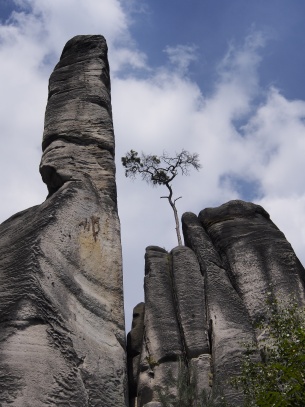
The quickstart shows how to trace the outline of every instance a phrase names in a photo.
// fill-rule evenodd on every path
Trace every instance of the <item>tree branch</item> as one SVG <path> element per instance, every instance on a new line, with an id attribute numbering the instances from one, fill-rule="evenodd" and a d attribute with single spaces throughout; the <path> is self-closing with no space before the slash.
<path id="1" fill-rule="evenodd" d="M 139 174 L 141 175 L 142 179 L 153 186 L 160 185 L 166 186 L 169 191 L 169 195 L 160 197 L 168 199 L 170 205 L 174 212 L 176 227 L 176 231 L 179 245 L 182 245 L 180 233 L 179 220 L 175 204 L 177 200 L 182 198 L 181 196 L 173 200 L 172 201 L 173 193 L 172 188 L 170 184 L 179 173 L 182 175 L 188 175 L 190 167 L 192 167 L 199 171 L 201 166 L 199 162 L 199 157 L 197 153 L 192 154 L 183 149 L 180 153 L 176 153 L 176 156 L 172 157 L 169 156 L 165 150 L 161 156 L 152 155 L 150 154 L 146 155 L 142 153 L 140 158 L 136 151 L 130 150 L 125 157 L 122 157 L 122 163 L 125 168 L 125 175 L 128 177 L 134 178 Z"/>

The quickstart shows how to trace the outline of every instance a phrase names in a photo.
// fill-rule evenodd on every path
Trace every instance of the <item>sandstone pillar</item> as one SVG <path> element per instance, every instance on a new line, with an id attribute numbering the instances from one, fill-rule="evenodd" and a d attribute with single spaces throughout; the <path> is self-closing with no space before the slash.
<path id="1" fill-rule="evenodd" d="M 305 278 L 305 271 L 284 235 L 271 221 L 269 215 L 261 206 L 241 201 L 231 201 L 217 208 L 209 208 L 200 212 L 199 216 L 189 212 L 182 216 L 183 231 L 186 247 L 179 246 L 168 253 L 163 249 L 149 247 L 146 252 L 146 267 L 144 288 L 145 294 L 145 311 L 143 319 L 143 342 L 140 365 L 133 376 L 133 392 L 137 391 L 139 407 L 160 406 L 157 388 L 173 394 L 177 391 L 177 379 L 179 371 L 178 360 L 182 361 L 190 371 L 196 371 L 198 382 L 198 393 L 203 390 L 211 402 L 221 405 L 223 395 L 231 406 L 243 406 L 243 394 L 231 385 L 231 379 L 241 372 L 241 361 L 246 350 L 245 344 L 259 343 L 264 334 L 258 327 L 257 322 L 262 318 L 268 316 L 268 300 L 275 299 L 283 303 L 296 300 L 301 306 L 305 304 L 304 286 Z M 168 389 L 168 377 L 170 370 L 175 378 Z M 259 352 L 252 357 L 259 359 Z M 154 361 L 145 365 L 144 360 Z"/>
<path id="2" fill-rule="evenodd" d="M 93 407 L 126 406 L 125 342 L 124 329 L 120 227 L 117 209 L 114 156 L 114 140 L 110 96 L 110 83 L 106 40 L 101 36 L 76 36 L 67 43 L 50 79 L 43 140 L 43 154 L 40 169 L 43 180 L 47 185 L 50 194 L 44 203 L 17 214 L 9 219 L 0 226 L 0 306 L 1 330 L 0 353 L 0 403 L 2 407 L 19 407 L 66 406 Z"/>

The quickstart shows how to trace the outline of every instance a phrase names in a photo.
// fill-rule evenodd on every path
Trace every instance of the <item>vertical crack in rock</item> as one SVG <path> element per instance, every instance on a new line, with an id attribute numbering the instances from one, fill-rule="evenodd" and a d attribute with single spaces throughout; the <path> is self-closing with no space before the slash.
<path id="1" fill-rule="evenodd" d="M 242 343 L 255 340 L 254 333 L 248 314 L 240 297 L 232 285 L 221 259 L 209 237 L 198 220 L 197 216 L 191 213 L 185 213 L 182 218 L 182 223 L 186 244 L 193 249 L 197 256 L 205 282 L 205 294 L 207 298 L 208 310 L 207 315 L 210 322 L 210 330 L 212 357 L 212 368 L 210 382 L 212 389 L 212 395 L 216 403 L 223 393 L 231 404 L 235 406 L 243 405 L 242 395 L 231 387 L 229 380 L 240 372 L 240 359 L 243 352 Z"/>
<path id="2" fill-rule="evenodd" d="M 167 385 L 169 386 L 171 392 L 175 391 L 170 382 L 170 374 L 177 375 L 179 360 L 182 356 L 183 352 L 181 340 L 172 293 L 172 286 L 168 258 L 169 254 L 163 249 L 155 246 L 151 246 L 146 249 L 145 260 L 145 282 L 144 280 L 145 294 L 144 333 L 137 387 L 137 405 L 142 406 L 157 399 L 158 395 L 157 389 Z"/>
<path id="3" fill-rule="evenodd" d="M 32 407 L 53 406 L 98 407 L 127 406 L 127 390 L 122 281 L 122 267 L 119 218 L 117 212 L 114 154 L 114 139 L 111 109 L 109 71 L 106 40 L 101 36 L 78 36 L 68 41 L 50 79 L 43 140 L 43 153 L 40 168 L 43 181 L 47 184 L 49 195 L 44 203 L 15 215 L 0 225 L 0 403 L 2 407 L 22 407 L 28 404 Z"/>
<path id="4" fill-rule="evenodd" d="M 199 393 L 203 390 L 207 393 L 209 392 L 210 352 L 206 312 L 206 307 L 204 285 L 198 261 L 194 252 L 187 247 L 179 246 L 171 250 L 172 266 L 172 284 L 176 309 L 176 314 L 180 331 L 181 339 L 183 344 L 184 358 L 189 374 L 188 380 L 191 380 L 192 373 L 196 372 L 199 384 L 198 389 Z"/>
<path id="5" fill-rule="evenodd" d="M 158 399 L 158 389 L 168 386 L 171 393 L 176 395 L 177 389 L 170 379 L 171 375 L 177 379 L 180 362 L 184 363 L 189 372 L 189 380 L 191 371 L 196 370 L 200 383 L 199 390 L 209 390 L 210 360 L 203 281 L 197 259 L 193 251 L 186 247 L 178 247 L 168 253 L 163 249 L 154 246 L 146 248 L 145 279 L 145 302 L 144 325 L 142 331 L 137 331 L 137 324 L 131 331 L 129 335 L 128 357 L 129 361 L 129 376 L 131 396 L 131 405 L 134 406 L 136 397 L 138 406 L 146 405 Z M 133 337 L 141 332 L 143 336 L 142 349 L 139 368 L 135 367 L 133 363 L 139 363 L 138 356 L 133 356 L 137 348 L 131 346 Z"/>
<path id="6" fill-rule="evenodd" d="M 180 330 L 183 337 L 184 346 L 186 357 L 190 359 L 204 353 L 209 353 L 209 346 L 207 334 L 206 313 L 204 286 L 197 257 L 193 251 L 187 247 L 182 246 L 178 246 L 171 251 L 171 268 L 172 284 L 176 308 L 177 318 L 179 321 Z"/>
<path id="7" fill-rule="evenodd" d="M 137 385 L 139 372 L 141 353 L 142 348 L 143 344 L 144 334 L 144 322 L 145 304 L 142 302 L 137 305 L 133 310 L 133 314 L 132 327 L 131 331 L 127 334 L 127 353 L 128 377 L 129 399 L 129 407 L 134 407 L 136 402 L 137 394 Z"/>
<path id="8" fill-rule="evenodd" d="M 217 208 L 208 208 L 200 212 L 199 216 L 189 212 L 184 214 L 182 218 L 183 233 L 187 247 L 180 246 L 175 248 L 169 253 L 158 247 L 148 247 L 146 251 L 145 282 L 144 286 L 145 300 L 144 324 L 129 335 L 143 335 L 141 356 L 132 357 L 134 350 L 129 349 L 131 359 L 137 366 L 132 365 L 131 378 L 133 385 L 131 406 L 134 407 L 137 399 L 138 407 L 159 407 L 157 387 L 173 394 L 178 390 L 167 380 L 170 370 L 176 379 L 179 370 L 177 360 L 182 358 L 190 373 L 195 367 L 198 378 L 198 391 L 204 390 L 215 404 L 221 401 L 223 394 L 230 405 L 243 406 L 244 402 L 242 393 L 231 385 L 231 379 L 241 372 L 241 361 L 246 351 L 245 343 L 255 343 L 259 344 L 264 334 L 257 326 L 257 321 L 268 315 L 267 299 L 273 298 L 285 304 L 295 297 L 300 306 L 305 304 L 304 295 L 305 271 L 282 232 L 271 221 L 269 215 L 261 206 L 241 201 L 231 201 Z M 258 352 L 252 356 L 258 360 L 260 356 Z M 144 313 L 144 303 L 140 307 Z"/>
<path id="9" fill-rule="evenodd" d="M 188 372 L 189 372 L 189 364 L 188 360 L 186 339 L 181 314 L 180 307 L 180 303 L 178 297 L 178 291 L 176 285 L 175 273 L 174 269 L 173 256 L 173 250 L 168 257 L 168 267 L 171 280 L 171 288 L 173 301 L 175 312 L 175 316 L 177 321 L 180 337 L 182 348 L 182 353 L 181 362 L 183 362 Z"/>

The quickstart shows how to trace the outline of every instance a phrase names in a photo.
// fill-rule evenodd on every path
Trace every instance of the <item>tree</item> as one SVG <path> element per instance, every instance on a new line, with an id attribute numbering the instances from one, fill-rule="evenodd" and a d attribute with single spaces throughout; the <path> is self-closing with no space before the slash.
<path id="1" fill-rule="evenodd" d="M 191 167 L 192 167 L 198 170 L 202 167 L 199 162 L 199 158 L 197 153 L 192 154 L 183 149 L 180 153 L 176 153 L 175 157 L 170 157 L 165 151 L 161 156 L 141 154 L 140 157 L 136 151 L 132 150 L 126 154 L 126 156 L 121 158 L 123 166 L 125 167 L 125 173 L 126 177 L 134 178 L 139 175 L 149 184 L 153 186 L 160 185 L 164 185 L 169 191 L 169 196 L 163 196 L 160 198 L 166 198 L 173 210 L 175 219 L 178 244 L 182 246 L 178 215 L 176 207 L 176 201 L 183 197 L 179 197 L 173 200 L 173 192 L 171 183 L 178 174 L 184 175 L 188 175 Z"/>
<path id="2" fill-rule="evenodd" d="M 261 360 L 257 360 L 257 346 L 254 344 L 247 345 L 246 354 L 242 364 L 242 374 L 234 380 L 233 384 L 237 387 L 242 389 L 245 395 L 245 406 L 272 407 L 300 407 L 305 406 L 305 309 L 299 307 L 295 301 L 291 301 L 288 307 L 276 301 L 269 301 L 269 305 L 270 317 L 260 323 L 257 327 L 265 332 L 265 338 L 259 347 Z"/>

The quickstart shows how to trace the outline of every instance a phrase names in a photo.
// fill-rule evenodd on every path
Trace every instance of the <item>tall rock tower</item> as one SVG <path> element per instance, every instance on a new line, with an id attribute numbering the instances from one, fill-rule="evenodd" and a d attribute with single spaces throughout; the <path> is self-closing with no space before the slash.
<path id="1" fill-rule="evenodd" d="M 125 342 L 124 329 L 120 227 L 117 210 L 114 156 L 114 139 L 110 95 L 110 83 L 106 40 L 101 36 L 77 36 L 69 41 L 64 48 L 61 58 L 50 78 L 43 142 L 43 153 L 40 168 L 43 181 L 47 184 L 49 195 L 44 203 L 14 215 L 0 226 L 0 320 L 1 324 L 0 357 L 0 407 L 30 407 L 56 406 L 97 407 L 126 406 Z"/>
<path id="2" fill-rule="evenodd" d="M 305 303 L 305 271 L 284 235 L 274 224 L 267 213 L 261 206 L 241 201 L 231 201 L 221 206 L 202 210 L 198 216 L 189 212 L 182 216 L 183 231 L 186 245 L 174 248 L 170 253 L 159 247 L 151 246 L 146 249 L 144 286 L 145 304 L 141 303 L 134 310 L 132 329 L 127 338 L 130 405 L 140 407 L 161 407 L 160 392 L 176 395 L 181 362 L 190 374 L 196 371 L 199 394 L 203 391 L 213 405 L 222 406 L 224 396 L 231 407 L 244 406 L 243 393 L 232 386 L 231 379 L 240 374 L 242 356 L 246 352 L 245 343 L 260 343 L 264 334 L 257 326 L 257 322 L 269 315 L 268 300 L 274 299 L 286 306 L 292 299 L 303 307 Z"/>

